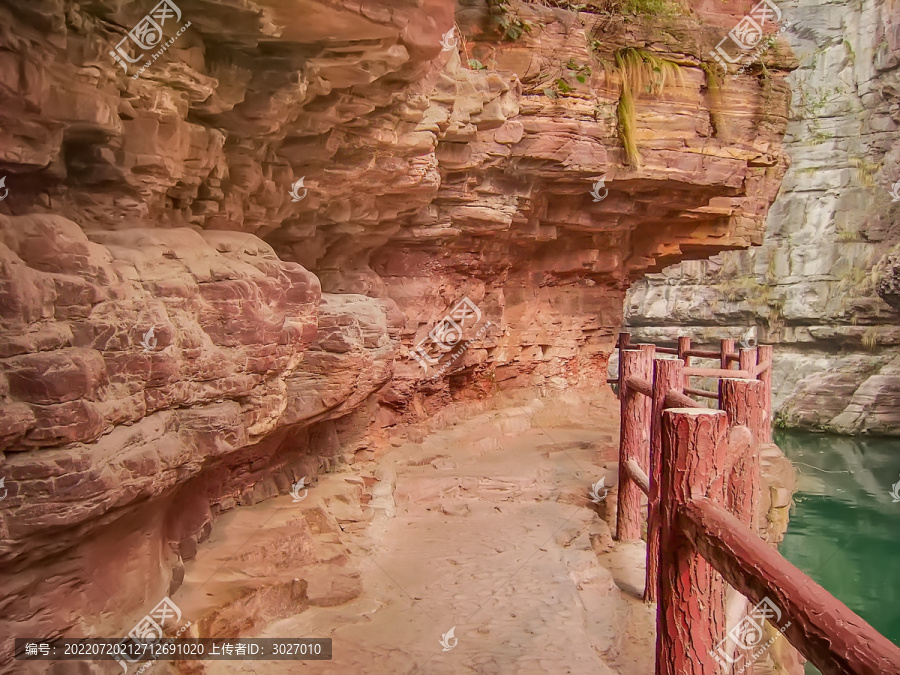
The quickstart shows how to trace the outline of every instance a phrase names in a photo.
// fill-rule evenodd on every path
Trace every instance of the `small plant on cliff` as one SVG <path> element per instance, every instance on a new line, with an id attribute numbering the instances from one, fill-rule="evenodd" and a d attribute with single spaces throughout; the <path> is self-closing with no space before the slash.
<path id="1" fill-rule="evenodd" d="M 635 134 L 636 116 L 633 95 L 630 89 L 623 87 L 620 96 L 617 111 L 618 133 L 630 165 L 638 168 L 641 164 L 641 158 L 637 146 Z"/>
<path id="2" fill-rule="evenodd" d="M 543 93 L 551 98 L 557 98 L 561 95 L 567 94 L 574 91 L 573 80 L 582 84 L 586 83 L 592 71 L 590 65 L 577 63 L 571 58 L 566 64 L 559 77 L 554 78 L 550 85 L 542 88 Z"/>
<path id="3" fill-rule="evenodd" d="M 668 0 L 623 0 L 619 5 L 619 13 L 626 13 L 636 15 L 651 15 L 672 16 L 680 13 L 680 7 Z"/>
<path id="4" fill-rule="evenodd" d="M 784 429 L 789 428 L 789 415 L 785 406 L 784 408 L 779 409 L 774 416 L 773 423 L 773 427 L 777 429 Z"/>
<path id="5" fill-rule="evenodd" d="M 852 166 L 857 169 L 857 174 L 859 182 L 864 186 L 870 188 L 876 185 L 875 177 L 881 169 L 880 163 L 873 163 L 868 161 L 862 157 L 850 157 L 847 162 Z"/>
<path id="6" fill-rule="evenodd" d="M 641 159 L 637 146 L 635 134 L 636 126 L 635 98 L 645 92 L 656 96 L 663 92 L 668 82 L 676 80 L 683 85 L 683 78 L 680 68 L 675 62 L 659 57 L 646 50 L 625 46 L 614 53 L 616 69 L 621 83 L 619 103 L 617 109 L 618 133 L 630 165 L 636 167 L 641 166 Z"/>
<path id="7" fill-rule="evenodd" d="M 721 283 L 719 288 L 728 302 L 736 302 L 749 300 L 752 304 L 763 295 L 765 288 L 757 279 L 754 274 L 744 275 L 744 276 L 728 278 Z"/>
<path id="8" fill-rule="evenodd" d="M 865 240 L 857 230 L 849 229 L 836 229 L 836 238 L 838 241 L 843 243 L 860 242 Z"/>
<path id="9" fill-rule="evenodd" d="M 544 6 L 565 9 L 575 12 L 584 12 L 594 14 L 649 16 L 673 16 L 682 13 L 680 6 L 670 0 L 589 0 L 581 2 L 570 0 L 532 0 Z"/>
<path id="10" fill-rule="evenodd" d="M 862 335 L 861 341 L 864 348 L 870 351 L 874 351 L 878 344 L 878 326 L 869 326 Z"/>
<path id="11" fill-rule="evenodd" d="M 720 81 L 720 76 L 717 69 L 708 62 L 701 62 L 701 68 L 705 75 L 706 87 L 709 97 L 710 104 L 709 109 L 709 117 L 714 137 L 726 139 L 728 134 L 722 110 L 722 84 Z"/>
<path id="12" fill-rule="evenodd" d="M 856 56 L 851 43 L 847 39 L 843 39 L 842 43 L 846 50 L 850 61 L 851 65 L 855 65 L 855 56 Z"/>
<path id="13" fill-rule="evenodd" d="M 498 30 L 505 40 L 516 41 L 525 33 L 530 33 L 533 29 L 533 24 L 526 20 L 521 19 L 517 11 L 511 9 L 508 0 L 487 0 L 490 12 Z"/>

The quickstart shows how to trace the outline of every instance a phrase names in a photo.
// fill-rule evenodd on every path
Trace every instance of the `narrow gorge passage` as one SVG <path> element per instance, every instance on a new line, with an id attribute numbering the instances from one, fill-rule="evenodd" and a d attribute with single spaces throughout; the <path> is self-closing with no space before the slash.
<path id="1" fill-rule="evenodd" d="M 622 330 L 672 356 L 682 338 L 700 349 L 683 363 L 741 366 L 740 342 L 772 346 L 775 405 L 753 420 L 858 433 L 898 433 L 900 299 L 900 37 L 895 0 L 704 0 L 0 0 L 0 675 L 202 675 L 218 673 L 456 674 L 583 673 L 651 675 L 656 650 L 654 608 L 639 601 L 644 585 L 643 505 L 633 485 L 651 469 L 640 428 L 642 470 L 616 494 L 620 409 L 610 387 L 616 375 Z M 333 660 L 218 660 L 62 659 L 35 649 L 96 640 L 137 652 L 151 643 L 179 648 L 272 637 L 328 641 Z M 773 547 L 785 533 L 794 473 L 775 445 L 760 448 L 760 538 Z M 657 659 L 656 675 L 711 675 L 720 671 L 687 643 Z M 754 675 L 800 675 L 803 666 L 783 641 L 756 663 Z M 725 599 L 698 610 L 683 633 L 721 644 L 733 626 L 710 621 Z M 719 385 L 686 372 L 686 393 L 712 401 Z M 610 525 L 620 505 L 623 541 L 613 542 Z M 603 478 L 608 494 L 593 501 L 587 490 Z M 696 586 L 678 592 L 685 605 L 698 599 Z"/>
<path id="2" fill-rule="evenodd" d="M 210 632 L 286 638 L 304 636 L 333 637 L 332 662 L 206 662 L 209 675 L 237 673 L 586 673 L 640 675 L 653 673 L 655 608 L 639 601 L 644 582 L 644 544 L 615 545 L 603 516 L 614 503 L 614 491 L 597 507 L 588 499 L 589 484 L 606 475 L 606 485 L 615 485 L 617 440 L 616 401 L 611 398 L 607 425 L 549 427 L 540 403 L 491 410 L 426 436 L 420 443 L 392 439 L 393 446 L 375 460 L 322 476 L 301 502 L 285 496 L 226 514 L 187 571 L 185 583 L 175 596 L 188 615 L 203 615 L 214 609 Z M 312 547 L 299 546 L 305 532 L 312 530 Z M 454 631 L 444 652 L 440 640 L 453 627 Z"/>

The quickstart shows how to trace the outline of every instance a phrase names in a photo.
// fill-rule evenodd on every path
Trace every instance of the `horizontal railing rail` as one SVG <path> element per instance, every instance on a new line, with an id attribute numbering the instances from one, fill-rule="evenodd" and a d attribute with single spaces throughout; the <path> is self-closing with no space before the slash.
<path id="1" fill-rule="evenodd" d="M 631 479 L 634 480 L 637 485 L 645 495 L 649 495 L 650 486 L 649 477 L 641 468 L 636 461 L 632 459 L 626 465 L 626 469 L 627 469 Z"/>

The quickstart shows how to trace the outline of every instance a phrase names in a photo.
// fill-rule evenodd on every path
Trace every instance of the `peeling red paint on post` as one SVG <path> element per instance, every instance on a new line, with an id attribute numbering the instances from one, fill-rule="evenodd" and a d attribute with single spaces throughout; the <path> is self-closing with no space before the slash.
<path id="1" fill-rule="evenodd" d="M 650 493 L 649 498 L 646 575 L 644 601 L 651 603 L 657 601 L 657 584 L 660 549 L 660 534 L 659 511 L 662 445 L 662 414 L 666 407 L 666 394 L 671 391 L 682 393 L 684 378 L 683 370 L 685 366 L 681 360 L 657 359 L 654 363 L 652 407 L 651 412 L 650 457 Z M 679 339 L 679 349 L 681 349 L 681 339 Z"/>
<path id="2" fill-rule="evenodd" d="M 656 675 L 710 675 L 718 672 L 719 666 L 711 653 L 725 632 L 724 594 L 725 586 L 723 579 L 701 555 L 694 543 L 677 527 L 679 510 L 693 499 L 702 496 L 717 504 L 725 502 L 724 468 L 728 419 L 723 411 L 680 408 L 664 411 L 663 419 L 660 501 L 661 549 L 658 584 Z"/>
<path id="3" fill-rule="evenodd" d="M 625 466 L 630 458 L 636 461 L 646 473 L 649 467 L 650 410 L 651 406 L 651 399 L 625 383 L 630 376 L 650 380 L 653 350 L 639 348 L 622 351 L 622 359 L 619 366 L 620 380 L 621 418 L 617 507 L 616 538 L 621 541 L 639 540 L 641 532 L 641 499 L 643 494 L 639 488 L 628 476 Z"/>

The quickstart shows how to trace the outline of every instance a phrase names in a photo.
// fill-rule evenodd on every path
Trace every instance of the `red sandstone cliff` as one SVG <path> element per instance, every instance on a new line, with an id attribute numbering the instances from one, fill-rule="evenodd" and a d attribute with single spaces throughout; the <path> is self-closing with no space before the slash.
<path id="1" fill-rule="evenodd" d="M 236 1 L 225 4 L 180 0 L 180 23 L 170 17 L 166 37 L 191 24 L 156 61 L 123 70 L 109 54 L 152 7 L 139 3 L 0 2 L 0 171 L 9 194 L 0 204 L 0 471 L 9 494 L 0 504 L 0 607 L 20 635 L 80 632 L 89 627 L 123 628 L 106 616 L 112 606 L 140 607 L 137 586 L 154 598 L 179 585 L 182 566 L 209 533 L 213 511 L 264 499 L 367 448 L 367 431 L 433 412 L 451 400 L 530 386 L 549 393 L 602 380 L 629 282 L 674 261 L 757 244 L 787 163 L 782 149 L 790 58 L 777 48 L 765 56 L 768 67 L 712 88 L 700 63 L 747 8 L 710 2 L 666 17 L 581 13 L 537 5 L 514 5 L 510 19 L 531 27 L 516 40 L 503 40 L 485 2 Z M 452 367 L 453 373 L 429 382 L 412 356 L 413 348 L 463 296 L 472 299 L 490 326 Z M 657 92 L 635 91 L 634 137 L 642 162 L 628 161 L 616 120 L 622 84 L 614 53 L 629 46 L 677 63 L 679 78 Z M 443 50 L 441 39 L 456 21 L 466 40 Z M 591 185 L 604 175 L 609 196 L 596 202 Z M 103 578 L 108 596 L 90 593 L 87 577 Z M 302 177 L 305 198 L 292 202 L 290 188 Z"/>

